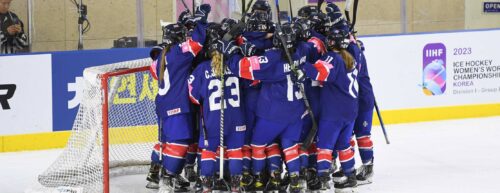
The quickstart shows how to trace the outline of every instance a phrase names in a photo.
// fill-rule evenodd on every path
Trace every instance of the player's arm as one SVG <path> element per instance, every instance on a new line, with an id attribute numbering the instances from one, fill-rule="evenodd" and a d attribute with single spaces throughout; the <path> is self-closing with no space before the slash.
<path id="1" fill-rule="evenodd" d="M 200 105 L 200 103 L 202 100 L 202 94 L 203 75 L 201 72 L 202 65 L 199 65 L 193 72 L 189 77 L 187 81 L 188 81 L 188 85 L 189 95 L 190 100 L 193 104 Z"/>
<path id="2" fill-rule="evenodd" d="M 304 67 L 304 71 L 307 77 L 311 78 L 313 80 L 324 82 L 331 82 L 335 81 L 336 77 L 336 71 L 338 71 L 339 65 L 344 65 L 339 62 L 337 58 L 331 55 L 333 53 L 327 53 L 314 63 L 315 64 L 307 63 Z"/>

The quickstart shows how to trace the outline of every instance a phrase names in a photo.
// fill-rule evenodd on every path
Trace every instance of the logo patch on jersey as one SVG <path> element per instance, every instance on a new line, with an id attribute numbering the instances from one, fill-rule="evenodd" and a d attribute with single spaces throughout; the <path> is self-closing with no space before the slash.
<path id="1" fill-rule="evenodd" d="M 246 125 L 242 125 L 244 126 L 236 126 L 236 131 L 239 132 L 246 131 Z"/>
<path id="2" fill-rule="evenodd" d="M 179 108 L 175 108 L 177 109 L 174 109 L 167 111 L 167 115 L 170 116 L 181 113 L 181 109 Z"/>
<path id="3" fill-rule="evenodd" d="M 425 95 L 431 96 L 436 95 L 440 95 L 444 93 L 446 89 L 446 48 L 444 44 L 440 43 L 432 43 L 426 45 L 423 50 L 423 60 L 422 87 L 423 91 Z"/>

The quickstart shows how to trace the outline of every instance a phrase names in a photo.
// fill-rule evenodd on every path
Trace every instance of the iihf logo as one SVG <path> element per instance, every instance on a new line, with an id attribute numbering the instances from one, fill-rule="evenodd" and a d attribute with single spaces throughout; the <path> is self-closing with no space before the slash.
<path id="1" fill-rule="evenodd" d="M 446 48 L 444 44 L 440 43 L 431 43 L 433 44 L 428 44 L 424 47 L 423 52 L 423 62 L 422 85 L 423 91 L 425 95 L 431 96 L 436 95 L 440 95 L 444 93 L 446 89 Z"/>

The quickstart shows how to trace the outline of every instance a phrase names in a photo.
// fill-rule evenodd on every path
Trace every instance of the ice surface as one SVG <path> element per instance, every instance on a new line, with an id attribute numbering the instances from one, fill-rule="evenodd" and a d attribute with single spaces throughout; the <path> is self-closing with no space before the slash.
<path id="1" fill-rule="evenodd" d="M 421 193 L 425 192 L 434 193 L 496 193 L 500 192 L 500 186 L 496 183 L 500 172 L 500 139 L 500 117 L 482 118 L 433 122 L 392 125 L 387 126 L 390 139 L 392 144 L 386 146 L 380 127 L 373 127 L 373 136 L 375 144 L 375 154 L 374 183 L 358 187 L 358 192 L 367 193 Z M 51 150 L 47 151 L 22 152 L 14 153 L 0 153 L 0 193 L 17 193 L 22 192 L 34 183 L 38 174 L 42 173 L 56 158 L 62 150 Z M 145 175 L 134 175 L 111 178 L 113 192 L 154 192 L 145 190 Z"/>

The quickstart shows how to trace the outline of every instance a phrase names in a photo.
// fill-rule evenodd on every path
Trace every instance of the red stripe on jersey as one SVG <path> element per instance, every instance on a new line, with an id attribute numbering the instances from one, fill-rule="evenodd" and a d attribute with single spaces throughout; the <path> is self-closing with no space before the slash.
<path id="1" fill-rule="evenodd" d="M 318 72 L 318 74 L 316 78 L 316 80 L 321 81 L 326 81 L 329 75 L 330 71 L 333 67 L 334 66 L 329 63 L 321 60 L 318 60 L 313 66 L 315 67 Z"/>
<path id="2" fill-rule="evenodd" d="M 240 60 L 239 64 L 240 72 L 240 77 L 247 79 L 254 80 L 253 71 L 256 70 L 260 70 L 260 65 L 259 60 L 257 56 L 254 56 L 250 57 L 246 57 Z"/>
<path id="3" fill-rule="evenodd" d="M 152 76 L 155 80 L 158 80 L 157 69 L 156 71 L 157 65 L 157 61 L 159 60 L 154 60 L 150 66 L 150 69 L 149 69 Z"/>
<path id="4" fill-rule="evenodd" d="M 348 148 L 344 150 L 338 151 L 339 154 L 339 158 L 340 162 L 346 162 L 354 158 L 354 152 L 350 146 L 349 148 Z"/>
<path id="5" fill-rule="evenodd" d="M 370 137 L 371 136 L 364 136 L 366 137 L 361 137 L 357 139 L 358 144 L 359 148 L 363 148 L 368 149 L 366 148 L 371 148 L 373 147 L 373 143 Z"/>
<path id="6" fill-rule="evenodd" d="M 177 158 L 183 158 L 185 157 L 187 153 L 188 147 L 187 145 L 176 144 L 172 143 L 167 143 L 165 148 L 163 150 L 163 154 L 165 154 L 168 156 L 169 156 Z"/>
<path id="7" fill-rule="evenodd" d="M 204 160 L 211 160 L 215 161 L 216 159 L 216 154 L 215 152 L 204 149 L 203 148 L 201 155 L 201 159 Z"/>
<path id="8" fill-rule="evenodd" d="M 230 159 L 242 159 L 243 157 L 243 153 L 241 148 L 236 148 L 238 149 L 231 149 L 227 150 L 227 157 Z"/>
<path id="9" fill-rule="evenodd" d="M 333 151 L 328 149 L 321 149 L 319 148 L 317 149 L 318 153 L 317 158 L 318 162 L 320 160 L 326 160 L 330 162 L 333 160 L 333 156 L 332 155 Z"/>
<path id="10" fill-rule="evenodd" d="M 192 103 L 199 105 L 200 104 L 198 100 L 192 95 L 192 92 L 193 88 L 191 84 L 188 84 L 189 96 L 190 99 Z"/>
<path id="11" fill-rule="evenodd" d="M 195 56 L 202 50 L 202 45 L 199 43 L 191 39 L 188 39 L 187 41 L 181 44 L 181 48 L 183 53 L 189 52 Z"/>
<path id="12" fill-rule="evenodd" d="M 266 157 L 266 151 L 265 153 L 266 148 L 263 146 L 256 146 L 252 145 L 252 158 L 255 159 L 265 159 Z"/>
<path id="13" fill-rule="evenodd" d="M 287 163 L 297 159 L 299 156 L 299 148 L 298 144 L 294 145 L 294 146 L 284 149 L 283 152 L 285 156 L 285 160 Z"/>
<path id="14" fill-rule="evenodd" d="M 272 144 L 266 147 L 266 154 L 268 157 L 277 156 L 281 156 L 281 151 L 278 145 L 279 144 L 273 143 L 275 144 Z"/>
<path id="15" fill-rule="evenodd" d="M 315 48 L 317 49 L 318 53 L 322 54 L 326 53 L 326 48 L 323 41 L 322 42 L 319 38 L 313 37 L 309 39 L 308 42 L 313 43 Z"/>

